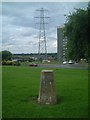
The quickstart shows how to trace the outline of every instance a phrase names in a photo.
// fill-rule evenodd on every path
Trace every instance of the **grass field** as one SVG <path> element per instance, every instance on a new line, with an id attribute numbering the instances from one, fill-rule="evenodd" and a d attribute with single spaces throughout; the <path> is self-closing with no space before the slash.
<path id="1" fill-rule="evenodd" d="M 27 66 L 28 67 L 4 66 L 2 69 L 3 73 L 2 86 L 3 93 L 2 91 L 2 99 L 3 101 L 2 106 L 3 110 L 2 112 L 3 118 L 87 118 L 88 116 L 88 71 L 86 70 L 66 69 L 61 69 L 53 68 L 54 72 L 54 78 L 56 87 L 58 102 L 58 104 L 54 105 L 39 105 L 37 102 L 37 98 L 39 91 L 40 75 L 42 68 L 31 68 Z"/>
<path id="2" fill-rule="evenodd" d="M 0 120 L 2 117 L 2 67 L 0 65 Z"/>

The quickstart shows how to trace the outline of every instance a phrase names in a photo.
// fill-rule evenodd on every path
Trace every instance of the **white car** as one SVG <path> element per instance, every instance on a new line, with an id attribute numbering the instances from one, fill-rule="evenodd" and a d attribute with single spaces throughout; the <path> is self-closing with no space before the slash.
<path id="1" fill-rule="evenodd" d="M 67 63 L 72 64 L 74 63 L 73 60 L 68 60 L 70 61 Z"/>
<path id="2" fill-rule="evenodd" d="M 63 64 L 68 64 L 68 62 L 66 61 L 64 61 Z"/>

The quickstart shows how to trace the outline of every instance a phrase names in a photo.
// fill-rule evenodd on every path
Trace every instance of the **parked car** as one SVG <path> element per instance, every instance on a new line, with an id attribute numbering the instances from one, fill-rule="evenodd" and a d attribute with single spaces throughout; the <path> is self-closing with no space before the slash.
<path id="1" fill-rule="evenodd" d="M 38 65 L 34 63 L 32 63 L 28 66 L 35 67 L 39 66 Z"/>
<path id="2" fill-rule="evenodd" d="M 66 61 L 64 61 L 63 64 L 68 64 L 68 62 Z"/>
<path id="3" fill-rule="evenodd" d="M 69 60 L 68 64 L 69 63 L 70 64 L 74 64 L 74 61 L 73 60 Z"/>

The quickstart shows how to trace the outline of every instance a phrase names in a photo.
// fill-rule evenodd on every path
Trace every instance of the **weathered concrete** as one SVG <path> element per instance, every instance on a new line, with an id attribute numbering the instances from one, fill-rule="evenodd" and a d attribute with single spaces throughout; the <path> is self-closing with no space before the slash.
<path id="1" fill-rule="evenodd" d="M 43 104 L 56 104 L 57 102 L 56 94 L 54 80 L 53 70 L 42 70 L 41 73 L 40 90 L 39 91 L 38 103 Z"/>

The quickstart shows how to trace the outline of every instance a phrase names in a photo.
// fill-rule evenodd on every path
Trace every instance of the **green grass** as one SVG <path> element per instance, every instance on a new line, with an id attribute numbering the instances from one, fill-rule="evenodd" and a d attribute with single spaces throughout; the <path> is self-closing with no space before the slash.
<path id="1" fill-rule="evenodd" d="M 58 104 L 54 105 L 39 105 L 37 102 L 37 97 L 39 92 L 40 74 L 42 69 L 40 68 L 36 68 L 24 67 L 18 66 L 20 67 L 12 66 L 13 67 L 8 66 L 4 66 L 3 69 L 3 75 L 2 84 L 3 82 L 2 88 L 3 92 L 2 97 L 3 102 L 2 105 L 3 112 L 2 110 L 3 118 L 48 118 L 87 118 L 88 116 L 88 71 L 86 70 L 66 69 L 53 69 L 54 71 L 54 77 L 56 88 L 58 100 Z"/>
<path id="2" fill-rule="evenodd" d="M 2 67 L 0 65 L 0 120 L 2 117 L 2 80 L 1 82 L 2 78 Z"/>

